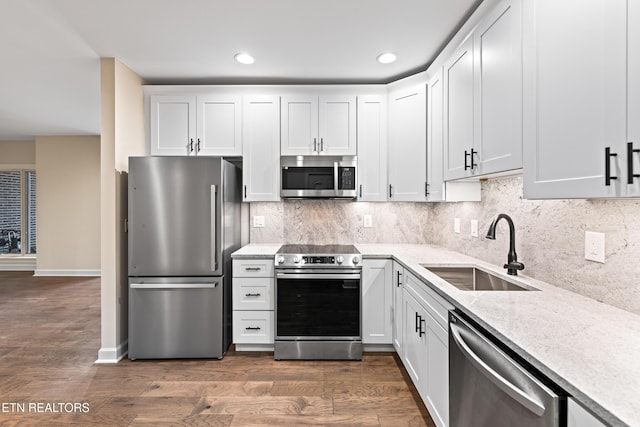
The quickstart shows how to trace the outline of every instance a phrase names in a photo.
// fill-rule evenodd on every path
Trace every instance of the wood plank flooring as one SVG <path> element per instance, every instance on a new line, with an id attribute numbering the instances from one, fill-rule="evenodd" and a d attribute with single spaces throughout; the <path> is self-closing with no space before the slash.
<path id="1" fill-rule="evenodd" d="M 229 352 L 222 360 L 126 360 L 114 365 L 94 365 L 100 345 L 100 280 L 96 278 L 39 278 L 25 272 L 0 272 L 0 426 L 85 426 L 307 426 L 314 425 L 337 426 L 435 426 L 396 355 L 389 353 L 366 353 L 362 362 L 308 361 L 274 361 L 272 353 Z"/>

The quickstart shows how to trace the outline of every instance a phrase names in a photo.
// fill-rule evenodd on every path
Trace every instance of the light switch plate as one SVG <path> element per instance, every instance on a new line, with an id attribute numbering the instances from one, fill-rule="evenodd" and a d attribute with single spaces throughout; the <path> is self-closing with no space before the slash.
<path id="1" fill-rule="evenodd" d="M 265 225 L 265 217 L 263 216 L 259 216 L 255 215 L 257 216 L 253 216 L 253 227 L 256 228 L 263 228 Z"/>
<path id="2" fill-rule="evenodd" d="M 454 218 L 454 233 L 459 234 L 460 234 L 460 218 Z"/>
<path id="3" fill-rule="evenodd" d="M 476 219 L 472 220 L 471 221 L 471 236 L 474 237 L 478 237 L 478 220 L 474 220 Z"/>
<path id="4" fill-rule="evenodd" d="M 372 226 L 372 215 L 366 214 L 364 215 L 363 216 L 363 224 L 364 228 L 371 228 Z"/>
<path id="5" fill-rule="evenodd" d="M 585 259 L 602 263 L 605 263 L 605 233 L 586 231 L 585 234 Z"/>

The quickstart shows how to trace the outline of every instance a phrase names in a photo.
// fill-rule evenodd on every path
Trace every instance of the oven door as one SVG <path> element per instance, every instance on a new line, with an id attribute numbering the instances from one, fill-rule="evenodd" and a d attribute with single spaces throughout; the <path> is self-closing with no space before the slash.
<path id="1" fill-rule="evenodd" d="M 361 340 L 361 273 L 348 273 L 296 270 L 292 272 L 276 272 L 276 305 L 275 310 L 276 322 L 275 339 L 292 341 L 301 340 L 309 341 L 356 340 Z"/>

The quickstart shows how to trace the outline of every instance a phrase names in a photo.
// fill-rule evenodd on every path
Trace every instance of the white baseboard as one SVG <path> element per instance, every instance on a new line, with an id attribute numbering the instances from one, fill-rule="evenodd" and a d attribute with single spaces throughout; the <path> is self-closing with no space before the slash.
<path id="1" fill-rule="evenodd" d="M 395 350 L 392 344 L 363 344 L 363 352 L 395 352 Z"/>
<path id="2" fill-rule="evenodd" d="M 82 277 L 97 277 L 101 276 L 101 270 L 77 269 L 66 270 L 62 269 L 35 269 L 34 276 L 59 276 Z"/>
<path id="3" fill-rule="evenodd" d="M 113 364 L 117 363 L 121 360 L 127 355 L 128 351 L 128 341 L 125 341 L 117 347 L 113 348 L 101 348 L 98 353 L 98 358 L 95 363 L 98 364 Z"/>
<path id="4" fill-rule="evenodd" d="M 268 352 L 274 352 L 274 344 L 235 344 L 235 351 L 240 352 L 246 351 L 257 352 L 265 351 Z"/>

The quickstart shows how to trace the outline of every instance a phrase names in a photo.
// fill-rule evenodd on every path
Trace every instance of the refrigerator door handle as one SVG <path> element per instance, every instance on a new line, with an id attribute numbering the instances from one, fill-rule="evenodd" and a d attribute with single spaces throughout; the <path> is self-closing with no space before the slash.
<path id="1" fill-rule="evenodd" d="M 216 224 L 217 202 L 217 185 L 211 185 L 211 258 L 211 270 L 216 272 L 217 268 L 217 245 Z"/>
<path id="2" fill-rule="evenodd" d="M 130 286 L 131 289 L 185 289 L 208 288 L 215 288 L 218 284 L 218 282 L 214 282 L 212 283 L 131 283 Z"/>

